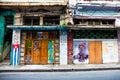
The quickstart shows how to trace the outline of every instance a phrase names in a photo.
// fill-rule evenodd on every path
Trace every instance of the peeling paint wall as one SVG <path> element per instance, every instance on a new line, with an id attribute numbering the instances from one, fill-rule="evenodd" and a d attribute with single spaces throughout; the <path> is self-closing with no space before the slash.
<path id="1" fill-rule="evenodd" d="M 13 15 L 14 17 L 15 13 L 16 12 L 10 11 L 5 11 L 0 13 L 1 14 L 0 17 L 0 62 L 2 59 L 2 54 L 4 42 L 4 38 L 5 30 L 5 16 Z"/>
<path id="2" fill-rule="evenodd" d="M 3 46 L 4 34 L 4 25 L 5 23 L 4 16 L 1 15 L 0 18 L 0 62 L 2 60 L 2 56 Z"/>
<path id="3" fill-rule="evenodd" d="M 67 41 L 68 45 L 67 44 L 68 47 L 68 64 L 72 64 L 73 62 L 73 31 L 70 31 L 69 29 L 68 34 L 68 43 Z"/>
<path id="4" fill-rule="evenodd" d="M 117 31 L 118 35 L 118 53 L 119 63 L 120 61 L 120 30 Z"/>
<path id="5" fill-rule="evenodd" d="M 67 59 L 68 61 L 67 54 L 67 31 L 65 30 L 63 31 L 61 31 L 60 34 L 60 65 L 66 65 L 68 63 Z"/>
<path id="6" fill-rule="evenodd" d="M 107 63 L 118 62 L 118 49 L 117 40 L 113 41 L 109 41 L 111 40 L 107 41 L 102 41 L 102 51 L 103 63 Z"/>

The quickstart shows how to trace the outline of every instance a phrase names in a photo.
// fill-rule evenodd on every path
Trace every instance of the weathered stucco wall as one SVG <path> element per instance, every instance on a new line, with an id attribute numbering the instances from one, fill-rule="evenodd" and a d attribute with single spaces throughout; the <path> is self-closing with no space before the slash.
<path id="1" fill-rule="evenodd" d="M 5 16 L 12 15 L 14 16 L 15 14 L 15 12 L 9 11 L 3 11 L 5 12 L 1 12 L 0 19 L 0 62 L 2 59 L 2 54 L 4 42 L 4 38 L 5 30 Z"/>
<path id="2" fill-rule="evenodd" d="M 62 65 L 66 65 L 68 63 L 67 59 L 68 61 L 67 56 L 67 31 L 65 30 L 66 31 L 61 31 L 60 34 L 60 64 Z"/>

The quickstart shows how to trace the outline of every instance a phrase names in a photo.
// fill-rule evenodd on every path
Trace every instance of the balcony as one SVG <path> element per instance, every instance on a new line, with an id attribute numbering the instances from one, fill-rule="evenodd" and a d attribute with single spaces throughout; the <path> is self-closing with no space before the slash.
<path id="1" fill-rule="evenodd" d="M 67 5 L 67 0 L 0 0 L 0 5 L 3 6 L 41 6 L 46 5 L 50 6 L 55 5 Z"/>

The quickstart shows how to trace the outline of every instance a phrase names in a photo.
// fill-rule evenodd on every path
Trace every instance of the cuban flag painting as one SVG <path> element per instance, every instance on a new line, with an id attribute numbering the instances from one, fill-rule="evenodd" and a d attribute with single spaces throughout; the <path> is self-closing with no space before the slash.
<path id="1" fill-rule="evenodd" d="M 10 61 L 12 66 L 13 65 L 19 65 L 20 59 L 20 30 L 13 30 L 12 44 L 12 51 L 10 59 L 11 58 L 10 60 L 12 61 Z"/>

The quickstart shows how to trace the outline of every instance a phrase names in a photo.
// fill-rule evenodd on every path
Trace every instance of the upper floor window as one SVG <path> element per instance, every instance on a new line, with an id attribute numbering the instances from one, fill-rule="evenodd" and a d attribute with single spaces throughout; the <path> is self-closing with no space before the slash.
<path id="1" fill-rule="evenodd" d="M 60 23 L 60 16 L 46 16 L 44 17 L 43 18 L 43 24 L 46 25 L 59 25 Z"/>
<path id="2" fill-rule="evenodd" d="M 40 17 L 32 16 L 34 17 L 29 16 L 31 17 L 26 16 L 28 17 L 23 17 L 23 24 L 26 25 L 39 25 L 40 19 Z"/>
<path id="3" fill-rule="evenodd" d="M 116 20 L 110 19 L 106 20 L 108 19 L 73 19 L 75 25 L 85 25 L 96 26 L 96 25 L 100 26 L 104 26 L 107 25 L 105 26 L 109 25 L 113 25 L 114 27 L 115 21 Z"/>
<path id="4" fill-rule="evenodd" d="M 5 26 L 9 25 L 13 25 L 14 20 L 14 16 L 10 15 L 11 16 L 5 16 Z"/>

